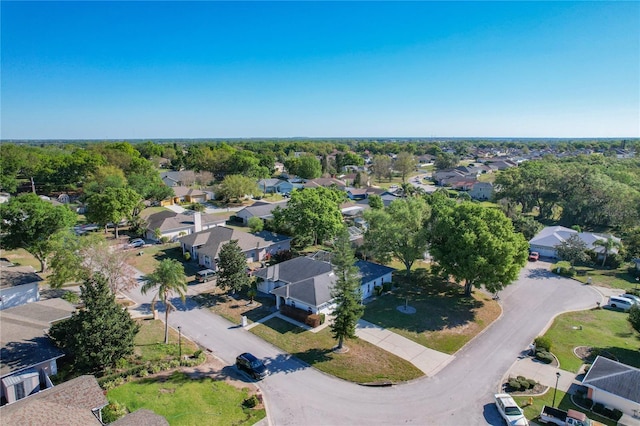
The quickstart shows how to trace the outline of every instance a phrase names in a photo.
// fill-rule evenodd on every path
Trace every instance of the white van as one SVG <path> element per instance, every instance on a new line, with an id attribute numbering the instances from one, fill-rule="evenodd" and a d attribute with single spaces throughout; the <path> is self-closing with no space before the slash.
<path id="1" fill-rule="evenodd" d="M 213 279 L 215 275 L 215 271 L 214 271 L 210 269 L 207 269 L 199 271 L 196 273 L 196 277 L 199 282 L 205 282 L 209 281 Z"/>
<path id="2" fill-rule="evenodd" d="M 617 308 L 626 311 L 630 310 L 632 306 L 636 304 L 637 303 L 633 300 L 622 297 L 617 297 L 613 296 L 609 298 L 609 306 L 613 308 Z"/>

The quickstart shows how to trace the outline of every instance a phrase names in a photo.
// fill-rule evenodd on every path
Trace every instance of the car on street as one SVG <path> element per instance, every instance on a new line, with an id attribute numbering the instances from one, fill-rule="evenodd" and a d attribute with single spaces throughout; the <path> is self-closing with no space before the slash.
<path id="1" fill-rule="evenodd" d="M 538 261 L 540 256 L 538 252 L 531 252 L 528 257 L 529 261 Z"/>
<path id="2" fill-rule="evenodd" d="M 140 238 L 137 238 L 129 242 L 128 247 L 133 248 L 137 248 L 142 247 L 146 244 L 144 240 Z"/>
<path id="3" fill-rule="evenodd" d="M 240 370 L 244 371 L 252 377 L 257 380 L 263 379 L 268 373 L 267 369 L 263 362 L 250 353 L 247 352 L 240 355 L 236 358 L 236 367 Z"/>
<path id="4" fill-rule="evenodd" d="M 528 426 L 529 424 L 521 408 L 516 403 L 510 394 L 503 393 L 503 394 L 494 394 L 495 403 L 499 413 L 506 422 L 508 426 Z"/>

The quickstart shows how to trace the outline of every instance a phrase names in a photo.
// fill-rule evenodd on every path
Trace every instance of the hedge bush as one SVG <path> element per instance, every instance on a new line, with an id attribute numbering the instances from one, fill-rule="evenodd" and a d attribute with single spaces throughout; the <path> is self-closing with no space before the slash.
<path id="1" fill-rule="evenodd" d="M 242 405 L 247 408 L 252 408 L 256 407 L 259 403 L 260 402 L 257 396 L 256 395 L 252 395 L 252 396 L 248 398 L 243 401 Z"/>
<path id="2" fill-rule="evenodd" d="M 554 361 L 554 357 L 549 352 L 541 350 L 536 352 L 535 358 L 544 363 L 549 364 L 553 362 Z"/>
<path id="3" fill-rule="evenodd" d="M 390 282 L 384 282 L 382 286 L 383 291 L 387 292 L 392 290 L 392 283 Z"/>
<path id="4" fill-rule="evenodd" d="M 381 286 L 375 286 L 374 288 L 374 292 L 376 296 L 381 296 L 383 292 L 383 287 Z"/>
<path id="5" fill-rule="evenodd" d="M 551 340 L 547 337 L 543 336 L 538 336 L 534 341 L 535 346 L 536 344 L 536 349 L 541 350 L 545 350 L 543 351 L 550 352 L 551 350 L 552 344 Z"/>

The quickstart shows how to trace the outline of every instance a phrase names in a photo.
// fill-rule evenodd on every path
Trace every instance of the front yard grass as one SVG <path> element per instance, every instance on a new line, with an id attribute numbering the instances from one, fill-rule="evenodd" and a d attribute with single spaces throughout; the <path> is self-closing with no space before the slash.
<path id="1" fill-rule="evenodd" d="M 585 346 L 596 348 L 610 353 L 623 363 L 640 369 L 640 336 L 632 328 L 627 319 L 628 313 L 605 309 L 594 309 L 592 310 L 566 313 L 557 317 L 550 328 L 545 334 L 552 342 L 551 352 L 560 360 L 560 368 L 577 373 L 583 362 L 573 353 L 574 347 Z"/>
<path id="2" fill-rule="evenodd" d="M 395 289 L 392 293 L 383 295 L 367 304 L 363 319 L 388 329 L 426 347 L 452 355 L 497 318 L 501 311 L 499 304 L 482 292 L 474 291 L 472 298 L 463 297 L 461 286 L 429 276 L 426 270 L 417 269 L 408 282 L 402 273 L 394 276 L 394 282 L 399 283 L 400 287 Z M 398 306 L 404 306 L 406 302 L 416 310 L 416 314 L 408 315 L 397 310 Z"/>
<path id="3" fill-rule="evenodd" d="M 321 371 L 349 381 L 360 383 L 367 383 L 384 381 L 399 382 L 411 380 L 423 376 L 422 372 L 410 363 L 363 340 L 358 338 L 345 341 L 345 345 L 350 349 L 347 353 L 337 354 L 332 351 L 338 342 L 332 337 L 328 327 L 317 333 L 312 333 L 279 318 L 273 318 L 254 327 L 250 331 L 265 340 L 277 346 Z"/>
<path id="4" fill-rule="evenodd" d="M 177 359 L 180 351 L 179 342 L 179 332 L 169 327 L 169 344 L 164 345 L 164 323 L 160 320 L 137 320 L 141 327 L 134 341 L 134 355 L 139 356 L 141 361 L 156 361 L 168 359 Z M 197 344 L 182 336 L 181 343 L 183 355 L 191 355 L 198 350 Z"/>
<path id="5" fill-rule="evenodd" d="M 592 285 L 594 285 L 611 288 L 617 288 L 625 290 L 633 289 L 639 287 L 638 283 L 632 275 L 628 273 L 627 269 L 628 265 L 624 263 L 619 269 L 601 269 L 600 267 L 580 266 L 576 266 L 575 268 L 578 274 L 573 278 L 587 284 L 589 277 L 592 277 Z"/>
<path id="6" fill-rule="evenodd" d="M 248 389 L 237 389 L 232 386 L 221 381 L 216 381 L 209 378 L 191 379 L 185 373 L 176 372 L 167 378 L 150 378 L 131 382 L 110 390 L 107 394 L 108 399 L 125 405 L 130 412 L 143 408 L 148 409 L 166 418 L 170 425 L 196 425 L 200 424 L 215 425 L 252 425 L 264 418 L 266 414 L 264 408 L 254 410 L 242 407 L 242 403 L 248 396 Z"/>
<path id="7" fill-rule="evenodd" d="M 151 274 L 162 260 L 167 259 L 173 259 L 177 260 L 184 265 L 185 273 L 188 283 L 195 280 L 195 273 L 201 269 L 194 261 L 186 262 L 182 253 L 179 243 L 166 243 L 168 244 L 148 245 L 141 248 L 132 249 L 128 249 L 129 254 L 128 263 L 139 270 L 144 274 Z M 142 251 L 142 255 L 138 254 Z"/>
<path id="8" fill-rule="evenodd" d="M 516 403 L 523 409 L 527 419 L 532 420 L 539 416 L 544 405 L 551 406 L 553 401 L 554 388 L 549 388 L 549 390 L 543 395 L 533 397 L 533 404 L 528 406 L 529 396 L 514 396 Z M 588 411 L 576 405 L 572 402 L 569 394 L 558 390 L 556 394 L 555 402 L 557 403 L 556 408 L 566 411 L 570 409 L 585 413 L 590 419 L 598 421 L 608 426 L 616 426 L 616 422 Z"/>
<path id="9" fill-rule="evenodd" d="M 246 296 L 246 291 L 240 292 L 233 296 L 228 295 L 227 292 L 217 288 L 212 292 L 199 294 L 193 298 L 201 305 L 209 307 L 212 312 L 221 316 L 233 323 L 237 324 L 241 323 L 241 317 L 245 315 L 250 323 L 257 321 L 267 316 L 275 311 L 275 300 L 273 296 L 269 295 L 261 296 L 255 298 L 252 304 L 250 298 Z"/>

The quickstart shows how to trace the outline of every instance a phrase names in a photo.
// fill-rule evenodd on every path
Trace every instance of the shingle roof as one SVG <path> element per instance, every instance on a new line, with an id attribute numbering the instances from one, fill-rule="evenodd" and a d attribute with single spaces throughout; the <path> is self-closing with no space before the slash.
<path id="1" fill-rule="evenodd" d="M 180 242 L 190 246 L 198 247 L 198 251 L 209 256 L 214 259 L 218 257 L 219 251 L 224 244 L 232 240 L 237 240 L 239 246 L 244 252 L 258 248 L 268 247 L 279 242 L 285 241 L 290 239 L 289 237 L 265 231 L 256 234 L 252 234 L 223 226 L 219 226 L 185 236 L 179 239 Z"/>
<path id="2" fill-rule="evenodd" d="M 147 217 L 147 229 L 154 230 L 159 228 L 163 232 L 173 231 L 185 229 L 191 229 L 195 227 L 193 214 L 178 213 L 168 210 L 163 211 L 152 214 Z M 215 224 L 220 224 L 226 222 L 226 219 L 212 214 L 201 214 L 202 225 L 205 226 Z"/>
<path id="3" fill-rule="evenodd" d="M 287 200 L 275 203 L 261 202 L 256 203 L 251 206 L 246 207 L 239 211 L 238 214 L 242 213 L 248 217 L 257 217 L 262 218 L 270 216 L 275 208 L 279 207 L 284 209 L 289 201 Z"/>
<path id="4" fill-rule="evenodd" d="M 125 416 L 110 424 L 110 426 L 168 426 L 169 424 L 166 419 L 150 410 L 144 409 L 140 409 Z"/>
<path id="5" fill-rule="evenodd" d="M 601 356 L 598 356 L 582 381 L 583 385 L 587 385 L 607 392 L 636 403 L 640 403 L 640 369 L 635 368 Z"/>
<path id="6" fill-rule="evenodd" d="M 34 268 L 30 266 L 11 266 L 7 267 L 0 268 L 0 288 L 8 288 L 42 281 L 42 278 L 36 274 Z"/>
<path id="7" fill-rule="evenodd" d="M 587 246 L 587 248 L 596 252 L 604 252 L 605 248 L 594 244 L 595 241 L 604 241 L 611 236 L 616 242 L 620 242 L 620 239 L 609 235 L 604 235 L 585 232 L 579 233 L 572 229 L 560 226 L 551 226 L 543 229 L 529 241 L 530 244 L 545 247 L 554 247 L 562 243 L 573 235 L 577 235 Z M 617 253 L 617 249 L 613 248 L 610 252 Z"/>
<path id="8" fill-rule="evenodd" d="M 317 261 L 307 257 L 298 257 L 284 262 L 279 263 L 259 270 L 254 273 L 255 277 L 288 283 L 296 282 L 332 271 L 332 265 L 327 262 Z"/>
<path id="9" fill-rule="evenodd" d="M 355 263 L 355 266 L 359 269 L 361 277 L 361 281 L 364 283 L 368 282 L 383 276 L 396 270 L 395 269 L 387 266 L 361 260 L 360 260 Z"/>
<path id="10" fill-rule="evenodd" d="M 331 293 L 331 289 L 334 284 L 336 278 L 333 272 L 329 272 L 281 287 L 275 289 L 271 292 L 277 296 L 289 297 L 311 306 L 319 306 L 332 300 Z"/>
<path id="11" fill-rule="evenodd" d="M 83 426 L 95 424 L 101 424 L 92 411 L 104 407 L 108 402 L 103 392 L 94 376 L 84 375 L 42 391 L 0 408 L 0 417 L 4 424 L 24 425 L 39 424 L 50 426 Z"/>
<path id="12" fill-rule="evenodd" d="M 45 335 L 45 330 L 49 328 L 50 324 L 61 319 L 68 318 L 75 309 L 73 305 L 61 299 L 50 299 L 44 301 L 29 303 L 0 311 L 0 319 L 2 323 L 0 330 L 0 377 L 10 374 L 48 360 L 60 357 L 64 354 L 53 345 L 52 341 Z"/>

